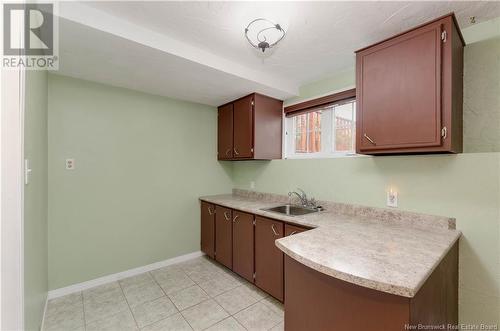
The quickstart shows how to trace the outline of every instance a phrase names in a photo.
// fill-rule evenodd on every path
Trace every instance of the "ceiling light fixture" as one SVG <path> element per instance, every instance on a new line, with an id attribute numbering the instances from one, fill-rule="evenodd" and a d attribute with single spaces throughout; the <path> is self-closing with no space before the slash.
<path id="1" fill-rule="evenodd" d="M 245 36 L 249 43 L 255 48 L 260 49 L 264 53 L 266 49 L 274 47 L 277 43 L 283 39 L 286 33 L 284 29 L 280 25 L 273 22 L 269 20 L 262 18 L 257 18 L 249 23 L 245 30 Z"/>

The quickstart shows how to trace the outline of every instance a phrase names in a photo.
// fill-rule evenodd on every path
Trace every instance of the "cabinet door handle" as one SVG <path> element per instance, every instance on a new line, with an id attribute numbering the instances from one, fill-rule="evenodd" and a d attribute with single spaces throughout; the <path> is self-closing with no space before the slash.
<path id="1" fill-rule="evenodd" d="M 274 224 L 273 225 L 272 223 L 271 228 L 275 236 L 279 236 L 279 234 L 276 230 Z"/>
<path id="2" fill-rule="evenodd" d="M 225 154 L 227 155 L 225 156 L 230 156 L 231 149 L 229 149 L 231 148 L 227 149 Z"/>
<path id="3" fill-rule="evenodd" d="M 236 148 L 235 146 L 233 149 L 235 155 L 238 156 L 239 154 L 239 153 Z"/>
<path id="4" fill-rule="evenodd" d="M 228 212 L 226 212 L 228 211 L 224 212 L 224 218 L 229 221 L 230 220 L 230 216 L 228 216 Z"/>
<path id="5" fill-rule="evenodd" d="M 363 138 L 365 138 L 371 143 L 374 145 L 376 145 L 376 144 L 365 132 L 363 136 L 365 137 Z"/>
<path id="6" fill-rule="evenodd" d="M 233 222 L 234 224 L 239 217 L 239 215 L 237 215 L 233 218 Z"/>
<path id="7" fill-rule="evenodd" d="M 213 210 L 209 207 L 207 207 L 209 214 L 209 215 L 213 215 L 215 212 L 216 211 L 211 211 Z"/>

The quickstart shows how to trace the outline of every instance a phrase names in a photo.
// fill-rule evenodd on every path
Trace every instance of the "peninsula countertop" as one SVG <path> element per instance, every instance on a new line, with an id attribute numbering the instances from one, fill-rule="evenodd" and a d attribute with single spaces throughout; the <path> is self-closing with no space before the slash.
<path id="1" fill-rule="evenodd" d="M 289 216 L 261 210 L 283 204 L 284 200 L 280 196 L 267 194 L 240 194 L 245 191 L 237 190 L 237 194 L 218 195 L 199 197 L 202 201 L 294 224 L 314 228 L 304 232 L 276 240 L 276 246 L 293 259 L 313 269 L 330 276 L 353 284 L 380 291 L 410 298 L 414 296 L 440 262 L 461 236 L 461 232 L 454 229 L 454 219 L 435 216 L 367 207 L 355 206 L 359 211 L 353 213 L 349 205 L 332 203 L 326 205 L 324 211 L 301 216 Z"/>

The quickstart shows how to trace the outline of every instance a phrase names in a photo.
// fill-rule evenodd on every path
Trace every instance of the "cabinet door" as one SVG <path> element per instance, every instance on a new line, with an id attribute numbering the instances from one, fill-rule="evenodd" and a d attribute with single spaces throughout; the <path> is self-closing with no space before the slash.
<path id="1" fill-rule="evenodd" d="M 357 142 L 358 151 L 383 150 L 437 146 L 441 146 L 441 23 L 437 22 L 412 31 L 364 50 L 357 53 L 357 105 L 358 111 Z"/>
<path id="2" fill-rule="evenodd" d="M 227 267 L 231 269 L 232 267 L 232 213 L 231 209 L 225 208 L 217 205 L 216 210 L 216 237 L 215 235 L 216 241 L 215 247 L 216 251 L 215 256 L 216 260 Z"/>
<path id="3" fill-rule="evenodd" d="M 285 236 L 287 236 L 302 232 L 309 230 L 309 228 L 307 228 L 299 226 L 287 224 L 285 224 L 285 226 L 284 230 Z"/>
<path id="4" fill-rule="evenodd" d="M 283 223 L 278 221 L 256 216 L 255 235 L 255 284 L 268 293 L 279 300 L 283 302 L 283 265 L 284 254 L 275 246 L 275 240 L 283 237 L 284 229 Z"/>
<path id="5" fill-rule="evenodd" d="M 253 156 L 253 106 L 252 104 L 254 96 L 250 94 L 250 96 L 238 100 L 234 102 L 234 148 L 233 150 L 235 158 L 248 158 Z"/>
<path id="6" fill-rule="evenodd" d="M 215 248 L 215 206 L 206 202 L 202 201 L 201 204 L 201 250 L 206 254 L 212 258 L 214 258 Z"/>
<path id="7" fill-rule="evenodd" d="M 253 283 L 254 263 L 254 228 L 253 224 L 254 216 L 251 214 L 245 213 L 238 211 L 233 211 L 233 271 L 249 281 Z"/>
<path id="8" fill-rule="evenodd" d="M 218 159 L 233 159 L 233 104 L 227 104 L 227 105 L 219 107 L 218 112 Z"/>

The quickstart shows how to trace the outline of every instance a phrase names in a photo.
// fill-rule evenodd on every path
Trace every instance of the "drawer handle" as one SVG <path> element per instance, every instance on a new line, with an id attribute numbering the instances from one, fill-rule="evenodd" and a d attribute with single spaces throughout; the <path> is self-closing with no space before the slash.
<path id="1" fill-rule="evenodd" d="M 211 211 L 213 210 L 209 207 L 207 207 L 209 214 L 209 215 L 213 215 L 215 212 L 216 211 Z"/>
<path id="2" fill-rule="evenodd" d="M 371 143 L 374 145 L 376 145 L 376 144 L 365 132 L 363 136 L 365 137 L 363 138 L 365 138 Z"/>
<path id="3" fill-rule="evenodd" d="M 227 210 L 225 213 L 224 211 L 224 215 L 225 219 L 229 221 L 230 220 L 230 216 L 228 216 L 227 212 L 228 214 Z"/>
<path id="4" fill-rule="evenodd" d="M 227 149 L 225 154 L 227 155 L 225 156 L 230 156 L 231 149 L 229 149 L 231 148 Z"/>
<path id="5" fill-rule="evenodd" d="M 235 146 L 233 149 L 235 155 L 238 156 L 239 154 L 239 153 L 236 148 Z"/>
<path id="6" fill-rule="evenodd" d="M 293 231 L 289 234 L 292 235 L 293 235 L 297 233 L 297 231 Z"/>
<path id="7" fill-rule="evenodd" d="M 237 215 L 233 218 L 233 222 L 234 224 L 239 217 L 239 215 Z"/>
<path id="8" fill-rule="evenodd" d="M 272 223 L 271 228 L 275 236 L 279 236 L 279 234 L 276 230 L 274 224 L 273 225 Z"/>

